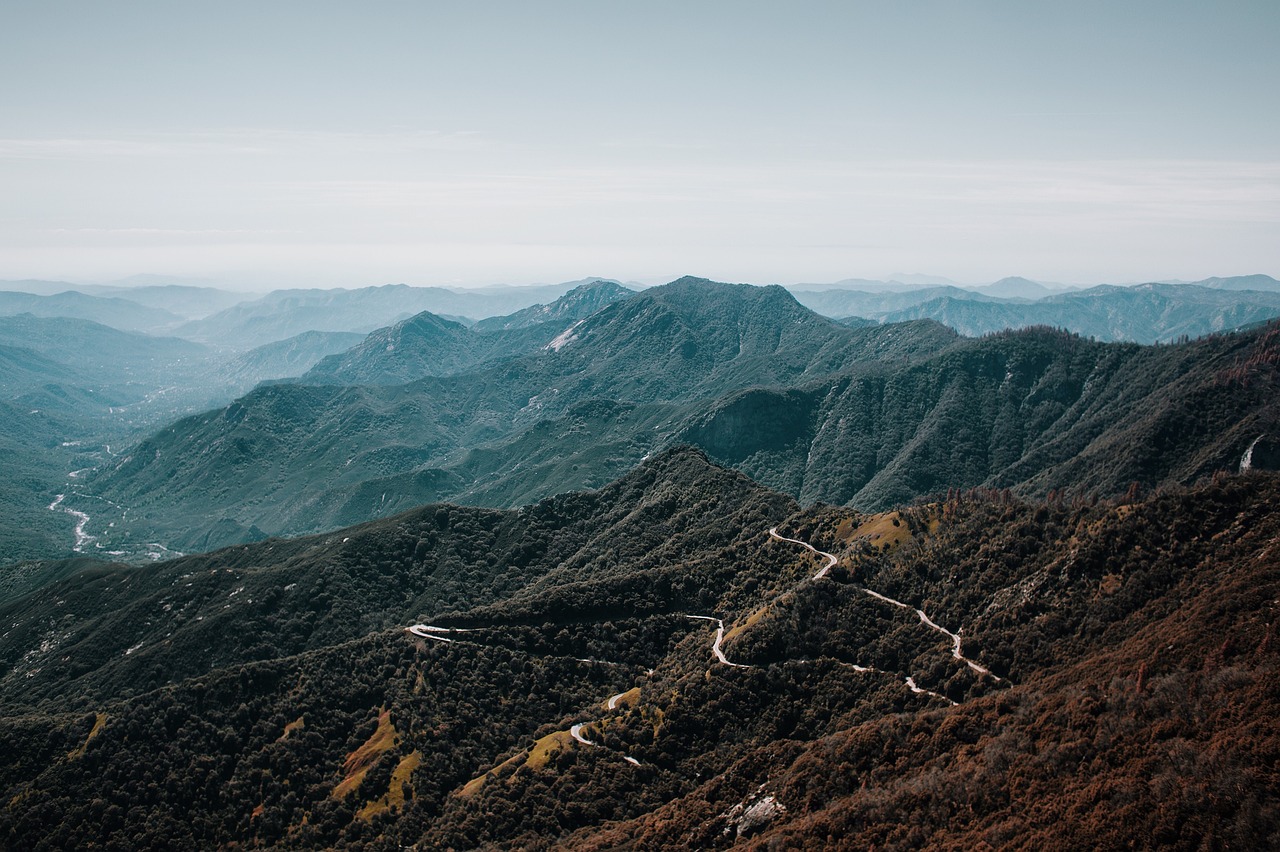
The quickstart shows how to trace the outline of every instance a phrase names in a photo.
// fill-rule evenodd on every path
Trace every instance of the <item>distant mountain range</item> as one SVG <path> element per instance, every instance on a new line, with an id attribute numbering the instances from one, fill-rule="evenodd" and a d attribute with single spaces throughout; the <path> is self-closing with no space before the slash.
<path id="1" fill-rule="evenodd" d="M 524 328 L 547 323 L 561 323 L 583 319 L 612 303 L 632 296 L 636 292 L 613 281 L 598 279 L 579 285 L 570 290 L 550 304 L 530 306 L 504 317 L 491 317 L 479 320 L 473 327 L 477 332 L 505 331 Z"/>
<path id="2" fill-rule="evenodd" d="M 484 332 L 526 327 L 574 315 L 580 317 L 631 291 L 608 279 L 589 279 L 561 284 L 460 290 L 399 285 L 353 289 L 275 291 L 259 297 L 143 276 L 131 285 L 82 285 L 43 281 L 0 281 L 0 316 L 26 312 L 40 316 L 90 319 L 119 329 L 177 336 L 222 348 L 244 351 L 313 331 L 367 334 L 426 313 Z M 1103 340 L 1162 342 L 1223 330 L 1277 316 L 1280 282 L 1264 274 L 1130 287 L 1101 286 L 1080 291 L 1012 276 L 988 285 L 964 287 L 935 276 L 908 275 L 899 280 L 847 279 L 829 284 L 793 285 L 788 288 L 803 305 L 832 319 L 892 322 L 916 318 L 936 319 L 969 336 L 1044 323 Z M 583 285 L 605 283 L 608 287 L 587 287 L 576 300 L 560 301 L 564 295 Z"/>
<path id="3" fill-rule="evenodd" d="M 1006 279 L 984 288 L 945 286 L 910 289 L 833 289 L 818 291 L 792 290 L 798 300 L 818 313 L 839 318 L 873 319 L 884 324 L 914 319 L 935 319 L 970 337 L 1008 329 L 1042 325 L 1060 328 L 1103 341 L 1165 342 L 1239 327 L 1280 316 L 1280 281 L 1261 275 L 1227 279 L 1211 279 L 1193 284 L 1146 284 L 1128 287 L 1106 285 L 1083 290 L 1055 293 L 1027 279 Z"/>
<path id="4" fill-rule="evenodd" d="M 1280 292 L 1280 282 L 1268 275 L 1255 274 L 1255 275 L 1227 277 L 1215 277 L 1196 282 L 1198 286 L 1231 291 L 1245 291 Z"/>
<path id="5" fill-rule="evenodd" d="M 1162 343 L 1255 324 L 1280 316 L 1280 292 L 1229 291 L 1190 285 L 1145 284 L 1132 287 L 1099 287 L 1072 293 L 1050 296 L 1025 304 L 982 302 L 943 295 L 910 307 L 880 312 L 877 318 L 885 323 L 924 318 L 937 320 L 971 337 L 1007 329 L 1043 325 L 1060 328 L 1100 340 Z"/>
<path id="6" fill-rule="evenodd" d="M 0 316 L 10 316 L 24 313 L 47 318 L 61 317 L 90 320 L 125 331 L 149 331 L 174 327 L 181 323 L 182 318 L 165 310 L 148 307 L 123 298 L 90 296 L 72 290 L 52 295 L 35 295 L 17 292 L 0 291 Z"/>
<path id="7" fill-rule="evenodd" d="M 8 429 L 1 435 L 13 460 L 12 475 L 0 478 L 0 505 L 9 506 L 11 523 L 0 523 L 0 564 L 36 555 L 64 552 L 78 539 L 71 535 L 76 516 L 43 508 L 60 492 L 68 492 L 68 500 L 92 503 L 96 515 L 104 504 L 99 496 L 85 494 L 81 477 L 90 469 L 104 465 L 112 453 L 165 423 L 213 406 L 221 406 L 263 382 L 299 376 L 327 356 L 346 351 L 364 341 L 364 334 L 347 332 L 308 332 L 239 353 L 180 339 L 119 330 L 89 320 L 60 317 L 39 317 L 28 313 L 0 318 L 0 400 L 13 405 Z M 74 304 L 119 307 L 113 300 L 71 293 Z M 584 294 L 567 300 L 584 311 L 595 283 L 579 285 Z M 542 345 L 557 329 L 534 334 L 530 346 Z M 45 423 L 43 430 L 19 428 L 21 419 Z M 546 309 L 565 317 L 573 311 L 562 305 Z M 145 545 L 140 553 L 164 552 Z M 61 535 L 67 544 L 54 545 Z M 171 295 L 171 288 L 157 289 Z"/>
<path id="8" fill-rule="evenodd" d="M 194 340 L 244 348 L 248 348 L 283 339 L 308 331 L 341 331 L 366 333 L 395 323 L 426 311 L 441 315 L 454 315 L 473 319 L 506 314 L 540 303 L 553 301 L 579 285 L 602 279 L 590 279 L 562 284 L 453 291 L 442 288 L 393 285 L 355 289 L 303 290 L 275 291 L 255 300 L 242 303 L 203 319 L 180 326 L 175 333 Z"/>
<path id="9" fill-rule="evenodd" d="M 207 347 L 187 340 L 123 331 L 90 320 L 59 317 L 38 317 L 28 313 L 0 317 L 0 344 L 9 350 L 14 368 L 2 382 L 6 399 L 31 408 L 56 411 L 74 421 L 84 421 L 85 429 L 74 437 L 84 439 L 88 431 L 96 433 L 100 439 L 122 441 L 132 427 L 154 427 L 157 422 L 230 398 L 225 387 L 219 394 L 220 382 L 208 383 L 204 380 L 217 353 Z M 86 418 L 102 421 L 92 427 Z"/>
<path id="10" fill-rule="evenodd" d="M 302 532 L 357 522 L 437 499 L 503 507 L 606 482 L 653 452 L 684 441 L 797 498 L 879 509 L 951 487 L 1006 486 L 1030 495 L 1060 489 L 1109 494 L 1138 483 L 1183 482 L 1236 463 L 1254 438 L 1275 429 L 1278 410 L 1256 377 L 1240 388 L 1220 378 L 1240 362 L 1266 363 L 1277 343 L 1271 330 L 1204 339 L 1172 349 L 1105 344 L 1042 329 L 965 341 L 933 321 L 846 329 L 803 308 L 783 290 L 684 279 L 610 304 L 585 320 L 481 334 L 426 315 L 395 327 L 316 367 L 305 383 L 263 387 L 223 409 L 188 418 L 149 438 L 90 480 L 96 494 L 131 510 L 113 529 L 118 546 L 158 536 L 176 550 L 203 548 L 241 540 L 252 526 L 265 533 Z M 487 350 L 461 344 L 480 339 Z"/>
<path id="11" fill-rule="evenodd" d="M 607 279 L 587 279 L 552 285 L 505 286 L 457 290 L 397 285 L 351 289 L 279 290 L 260 296 L 190 284 L 168 283 L 156 276 L 136 276 L 137 280 L 115 285 L 88 285 L 36 280 L 0 281 L 0 316 L 20 313 L 88 319 L 123 330 L 170 334 L 225 348 L 245 350 L 312 331 L 337 331 L 363 334 L 426 311 L 454 317 L 468 325 L 474 320 L 503 316 L 529 308 L 543 307 L 577 287 Z M 538 321 L 531 315 L 510 320 L 514 323 Z"/>
<path id="12" fill-rule="evenodd" d="M 988 285 L 964 285 L 949 279 L 938 276 L 912 274 L 908 275 L 893 276 L 886 280 L 850 278 L 823 284 L 797 284 L 786 287 L 798 296 L 833 291 L 857 291 L 865 293 L 904 293 L 941 288 L 974 292 L 995 297 L 1020 298 L 1036 298 L 1065 290 L 1079 289 L 1074 287 L 1059 285 L 1050 286 L 1017 276 L 1007 277 Z"/>
<path id="13" fill-rule="evenodd" d="M 1261 321 L 1275 312 L 1280 296 L 1257 290 L 1230 291 L 1234 278 L 1200 284 L 1097 288 L 1019 302 L 947 286 L 914 292 L 826 290 L 825 297 L 860 300 L 887 321 L 847 319 L 844 327 L 806 311 L 781 289 L 720 285 L 689 279 L 637 294 L 605 279 L 575 285 L 553 302 L 467 325 L 425 311 L 374 332 L 307 332 L 238 353 L 181 340 L 120 332 L 88 321 L 26 316 L 0 318 L 4 397 L 32 415 L 60 418 L 55 447 L 28 449 L 46 460 L 13 503 L 64 490 L 59 477 L 84 469 L 65 506 L 92 515 L 91 529 L 114 522 L 93 547 L 149 554 L 151 542 L 186 551 L 277 532 L 306 532 L 377 517 L 434 499 L 506 507 L 610 480 L 653 451 L 685 440 L 797 497 L 869 507 L 890 506 L 953 480 L 968 485 L 999 481 L 1037 494 L 1062 484 L 1039 475 L 1036 465 L 1062 463 L 1128 416 L 1112 403 L 1057 389 L 1067 409 L 1090 412 L 1093 433 L 1074 425 L 1070 443 L 1058 439 L 1070 421 L 1016 405 L 997 424 L 977 388 L 955 397 L 962 374 L 911 372 L 902 366 L 936 360 L 950 347 L 972 348 L 1004 363 L 1010 343 L 961 341 L 934 319 L 976 334 L 1024 324 L 1071 327 L 1089 336 L 1171 340 Z M 312 306 L 335 317 L 362 300 L 394 303 L 409 287 L 331 293 L 332 304 Z M 1015 346 L 1045 346 L 1038 370 L 1089 370 L 1031 334 Z M 1096 466 L 1072 474 L 1113 491 L 1124 465 L 1106 465 L 1105 452 Z M 1197 469 L 1147 465 L 1132 477 L 1147 483 L 1192 477 Z M 942 413 L 986 431 L 952 451 Z M 1159 382 L 1114 391 L 1142 410 L 1158 404 Z M 1242 452 L 1243 435 L 1226 430 L 1211 438 L 1213 461 Z M 867 405 L 871 388 L 908 394 L 902 406 Z M 899 359 L 891 377 L 831 382 Z M 73 516 L 49 513 L 37 539 L 73 525 Z M 124 464 L 101 449 L 132 444 L 152 435 Z M 286 298 L 259 316 L 289 323 Z M 1009 468 L 1022 454 L 1042 445 L 1029 463 Z M 1106 388 L 1134 377 L 1107 374 Z M 251 392 L 259 382 L 294 382 Z M 212 413 L 174 423 L 212 405 Z M 1014 443 L 996 427 L 1020 433 Z"/>
<path id="14" fill-rule="evenodd" d="M 347 351 L 363 342 L 366 336 L 357 332 L 334 332 L 308 331 L 290 338 L 265 344 L 232 357 L 216 368 L 219 378 L 238 389 L 237 396 L 250 390 L 261 382 L 299 376 L 306 373 L 327 357 Z"/>
<path id="15" fill-rule="evenodd" d="M 505 348 L 500 356 L 449 376 L 420 378 L 409 384 L 378 385 L 377 372 L 387 370 L 400 382 L 406 365 L 425 363 L 413 346 L 438 354 L 437 335 L 417 333 L 427 320 L 399 327 L 398 345 L 360 346 L 333 362 L 366 383 L 358 387 L 281 385 L 260 388 L 228 408 L 179 421 L 100 473 L 96 493 L 131 510 L 112 531 L 117 540 L 132 534 L 154 540 L 152 522 L 172 531 L 170 509 L 187 505 L 191 539 L 166 539 L 177 549 L 215 545 L 209 531 L 306 529 L 380 515 L 448 493 L 498 505 L 608 480 L 672 439 L 678 424 L 710 400 L 737 389 L 820 376 L 867 359 L 901 359 L 919 348 L 938 348 L 954 341 L 954 334 L 933 323 L 857 332 L 810 313 L 779 288 L 720 285 L 689 279 L 618 301 L 567 328 L 538 326 L 492 334 L 526 345 L 524 355 Z M 626 424 L 597 435 L 591 425 L 572 426 L 583 417 Z M 435 324 L 452 340 L 462 335 L 489 338 L 444 322 Z M 559 442 L 562 430 L 583 430 L 578 440 Z M 283 489 L 295 496 L 282 502 L 270 497 Z M 565 461 L 581 450 L 591 462 Z"/>

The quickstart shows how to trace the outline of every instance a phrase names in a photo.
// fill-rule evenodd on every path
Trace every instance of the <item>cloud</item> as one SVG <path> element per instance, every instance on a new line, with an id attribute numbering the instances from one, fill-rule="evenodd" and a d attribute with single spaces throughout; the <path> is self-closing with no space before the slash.
<path id="1" fill-rule="evenodd" d="M 925 222 L 949 219 L 1098 216 L 1155 222 L 1174 220 L 1275 221 L 1280 215 L 1280 162 L 1151 161 L 1054 162 L 1050 161 L 904 161 L 881 163 L 776 163 L 754 166 L 733 163 L 695 168 L 539 169 L 493 173 L 450 174 L 407 180 L 308 180 L 278 183 L 268 192 L 279 201 L 371 210 L 544 210 L 607 207 L 618 213 L 629 207 L 649 207 L 657 215 L 677 218 L 694 210 L 720 209 L 728 221 L 739 221 L 746 212 L 782 226 L 794 215 L 821 214 L 867 215 Z"/>
<path id="2" fill-rule="evenodd" d="M 389 151 L 436 144 L 435 134 L 254 134 L 246 135 L 288 159 L 264 159 L 258 168 L 218 168 L 201 158 L 156 172 L 95 166 L 84 175 L 56 163 L 47 173 L 10 162 L 9 177 L 26 183 L 1 209 L 11 223 L 0 230 L 7 261 L 16 267 L 19 251 L 30 249 L 23 274 L 50 275 L 32 267 L 75 260 L 83 268 L 109 263 L 113 275 L 160 268 L 200 274 L 211 264 L 329 272 L 340 265 L 356 281 L 361 267 L 386 280 L 413 279 L 413 270 L 431 270 L 466 279 L 573 277 L 587 268 L 619 277 L 646 277 L 655 268 L 743 280 L 832 280 L 851 276 L 874 277 L 899 268 L 926 268 L 973 281 L 1015 272 L 1049 280 L 1113 280 L 1202 277 L 1241 268 L 1273 272 L 1280 264 L 1280 162 L 1221 160 L 948 160 L 762 159 L 740 152 L 712 161 L 659 153 L 640 166 L 600 150 L 578 162 L 578 152 L 513 151 L 492 140 L 465 138 L 460 144 L 493 145 L 474 156 L 364 156 L 347 160 L 293 157 L 287 145 Z M 219 144 L 246 145 L 246 138 L 229 133 Z M 331 168 L 369 160 L 377 168 Z"/>

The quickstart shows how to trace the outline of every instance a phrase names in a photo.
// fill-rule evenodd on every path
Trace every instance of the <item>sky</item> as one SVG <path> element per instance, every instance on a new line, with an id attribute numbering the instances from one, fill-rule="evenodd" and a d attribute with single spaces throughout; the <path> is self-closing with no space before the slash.
<path id="1" fill-rule="evenodd" d="M 260 286 L 467 285 L 561 281 L 597 275 L 652 284 L 689 274 L 729 281 L 792 283 L 927 273 L 976 284 L 1011 275 L 1078 285 L 1280 272 L 1280 2 L 1015 2 L 1011 0 L 868 2 L 430 2 L 83 2 L 4 0 L 0 7 L 0 277 L 100 282 L 146 272 Z"/>

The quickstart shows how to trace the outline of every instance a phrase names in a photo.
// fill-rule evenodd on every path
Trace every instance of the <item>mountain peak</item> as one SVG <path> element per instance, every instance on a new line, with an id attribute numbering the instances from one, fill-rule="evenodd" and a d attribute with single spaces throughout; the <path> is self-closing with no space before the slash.
<path id="1" fill-rule="evenodd" d="M 386 384 L 412 381 L 430 375 L 441 375 L 470 360 L 472 334 L 464 325 L 424 311 L 394 325 L 371 332 L 361 343 L 344 352 L 325 357 L 303 376 L 304 382 L 323 384 Z"/>
<path id="2" fill-rule="evenodd" d="M 671 303 L 679 302 L 690 305 L 705 305 L 713 302 L 724 303 L 737 302 L 742 304 L 767 303 L 793 306 L 809 314 L 795 299 L 789 291 L 778 285 L 767 285 L 763 286 L 722 282 L 691 276 L 684 276 L 669 283 L 643 291 L 640 295 L 656 301 Z"/>
<path id="3" fill-rule="evenodd" d="M 974 288 L 987 295 L 1002 298 L 1016 298 L 1037 299 L 1050 294 L 1052 291 L 1035 281 L 1019 276 L 1009 276 L 1001 279 L 984 287 Z"/>
<path id="4" fill-rule="evenodd" d="M 632 297 L 635 292 L 610 279 L 590 279 L 579 284 L 551 303 L 534 305 L 506 316 L 493 317 L 481 320 L 474 327 L 476 331 L 485 332 L 525 328 L 547 322 L 570 322 L 582 320 L 614 302 Z"/>

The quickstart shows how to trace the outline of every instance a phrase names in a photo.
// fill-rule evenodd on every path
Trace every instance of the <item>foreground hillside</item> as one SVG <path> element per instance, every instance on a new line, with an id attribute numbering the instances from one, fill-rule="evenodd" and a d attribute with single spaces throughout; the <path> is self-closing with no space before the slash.
<path id="1" fill-rule="evenodd" d="M 564 848 L 1065 847 L 1113 848 L 1147 842 L 1180 847 L 1264 847 L 1280 841 L 1277 696 L 1280 654 L 1273 631 L 1280 590 L 1280 476 L 1254 472 L 1119 501 L 1021 502 L 1000 491 L 954 493 L 945 501 L 871 515 L 821 505 L 807 510 L 686 448 L 662 453 L 610 487 L 507 511 L 434 506 L 330 535 L 245 546 L 141 569 L 113 565 L 79 570 L 0 610 L 2 843 L 13 848 L 155 848 L 260 845 L 282 848 Z"/>

